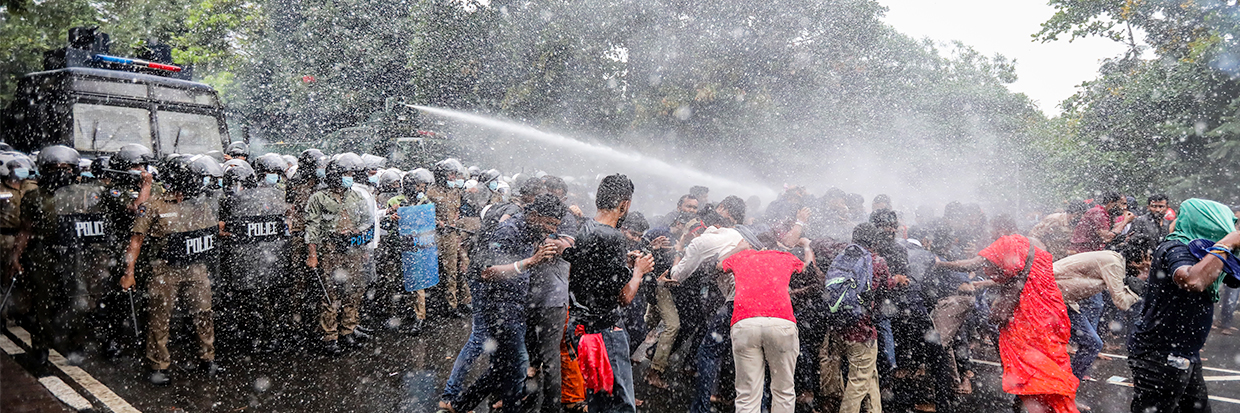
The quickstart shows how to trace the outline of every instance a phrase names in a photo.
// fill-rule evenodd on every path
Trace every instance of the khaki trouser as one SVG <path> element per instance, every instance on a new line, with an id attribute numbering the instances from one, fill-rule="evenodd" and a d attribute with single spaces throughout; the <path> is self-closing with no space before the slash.
<path id="1" fill-rule="evenodd" d="M 468 259 L 462 246 L 462 238 L 459 232 L 451 229 L 437 231 L 437 242 L 439 250 L 439 270 L 440 280 L 444 286 L 445 296 L 449 307 L 455 309 L 461 304 L 469 304 L 471 300 L 467 284 L 460 275 L 462 264 L 468 265 Z"/>
<path id="2" fill-rule="evenodd" d="M 670 289 L 665 286 L 657 286 L 655 291 L 656 301 L 648 311 L 646 319 L 647 325 L 653 329 L 660 319 L 665 323 L 665 329 L 658 339 L 652 361 L 651 368 L 659 372 L 665 371 L 670 354 L 681 325 L 677 309 Z"/>
<path id="3" fill-rule="evenodd" d="M 795 323 L 787 319 L 768 317 L 752 317 L 738 321 L 731 327 L 732 349 L 735 365 L 735 387 L 737 394 L 735 401 L 735 412 L 740 413 L 759 413 L 761 409 L 765 372 L 768 367 L 771 372 L 771 413 L 793 413 L 795 406 L 794 371 L 799 350 L 798 330 Z"/>
<path id="4" fill-rule="evenodd" d="M 967 320 L 976 307 L 975 297 L 967 295 L 956 295 L 939 299 L 931 313 L 931 319 L 936 331 L 940 338 L 941 345 L 945 348 L 949 357 L 947 361 L 950 365 L 949 370 L 957 384 L 961 381 L 952 345 L 955 337 L 963 323 Z"/>
<path id="5" fill-rule="evenodd" d="M 878 351 L 875 339 L 863 343 L 847 341 L 837 332 L 832 332 L 827 335 L 819 349 L 821 395 L 826 397 L 840 399 L 840 413 L 859 413 L 867 395 L 869 403 L 867 411 L 873 413 L 881 413 L 881 397 L 876 364 Z M 840 373 L 842 361 L 846 358 L 850 362 L 846 387 Z"/>
<path id="6" fill-rule="evenodd" d="M 171 314 L 176 305 L 177 298 L 182 296 L 187 299 L 199 343 L 198 358 L 204 361 L 210 361 L 215 359 L 213 318 L 211 304 L 212 294 L 208 271 L 205 264 L 199 263 L 184 265 L 168 265 L 164 260 L 154 261 L 152 268 L 152 276 L 146 285 L 150 295 L 148 329 L 146 348 L 146 356 L 152 368 L 162 370 L 171 367 L 171 360 L 167 346 L 169 335 Z"/>
<path id="7" fill-rule="evenodd" d="M 318 260 L 322 281 L 326 287 L 328 295 L 321 300 L 320 307 L 319 327 L 325 341 L 337 340 L 339 336 L 352 334 L 360 321 L 360 307 L 366 291 L 365 261 L 369 259 L 369 253 L 361 247 L 341 250 L 337 247 L 329 245 L 321 245 L 322 249 Z"/>

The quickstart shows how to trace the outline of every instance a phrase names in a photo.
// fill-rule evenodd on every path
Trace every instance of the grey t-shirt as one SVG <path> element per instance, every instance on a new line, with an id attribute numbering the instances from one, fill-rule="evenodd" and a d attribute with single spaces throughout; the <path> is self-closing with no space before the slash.
<path id="1" fill-rule="evenodd" d="M 557 257 L 551 262 L 530 269 L 530 290 L 528 306 L 536 308 L 545 308 L 564 307 L 568 305 L 569 297 L 568 281 L 570 268 L 570 264 L 561 257 Z M 562 220 L 557 232 L 561 236 L 575 238 L 581 222 L 579 218 L 569 213 Z"/>

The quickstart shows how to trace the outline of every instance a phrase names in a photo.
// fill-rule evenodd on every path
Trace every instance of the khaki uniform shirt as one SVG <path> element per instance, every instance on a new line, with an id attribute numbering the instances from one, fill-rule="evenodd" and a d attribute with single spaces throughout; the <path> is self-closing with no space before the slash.
<path id="1" fill-rule="evenodd" d="M 374 213 L 374 206 L 361 194 L 357 190 L 347 189 L 340 194 L 330 188 L 316 192 L 310 197 L 305 205 L 305 243 L 310 244 L 321 245 L 328 241 L 331 236 L 351 234 L 362 232 L 373 227 Z"/>
<path id="2" fill-rule="evenodd" d="M 167 245 L 171 236 L 203 230 L 212 237 L 208 244 L 200 245 L 201 248 L 214 249 L 214 233 L 218 232 L 219 219 L 216 213 L 216 206 L 212 204 L 211 199 L 205 194 L 177 202 L 175 195 L 165 194 L 158 197 L 153 197 L 139 207 L 131 232 L 148 236 L 147 242 L 158 251 L 180 251 L 180 245 Z"/>

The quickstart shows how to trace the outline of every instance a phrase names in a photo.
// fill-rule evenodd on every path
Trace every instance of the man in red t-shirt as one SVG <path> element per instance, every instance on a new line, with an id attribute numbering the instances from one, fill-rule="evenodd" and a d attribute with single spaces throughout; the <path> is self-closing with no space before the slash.
<path id="1" fill-rule="evenodd" d="M 1118 193 L 1108 192 L 1102 197 L 1100 202 L 1094 207 L 1085 212 L 1078 223 L 1073 234 L 1068 252 L 1070 254 L 1103 250 L 1136 216 L 1130 212 L 1126 212 L 1126 201 Z M 1115 218 L 1122 213 L 1122 219 L 1115 223 Z"/>
<path id="2" fill-rule="evenodd" d="M 771 413 L 793 413 L 795 406 L 794 372 L 799 348 L 798 332 L 789 294 L 789 284 L 792 274 L 801 272 L 813 258 L 808 239 L 801 238 L 799 244 L 805 250 L 805 261 L 801 260 L 789 252 L 773 250 L 763 250 L 766 244 L 745 227 L 738 228 L 744 237 L 734 253 L 719 264 L 721 269 L 732 274 L 735 281 L 735 295 L 731 331 L 733 356 L 735 361 L 735 384 L 736 390 L 735 409 L 736 413 L 755 413 L 760 412 L 766 368 L 771 370 Z"/>

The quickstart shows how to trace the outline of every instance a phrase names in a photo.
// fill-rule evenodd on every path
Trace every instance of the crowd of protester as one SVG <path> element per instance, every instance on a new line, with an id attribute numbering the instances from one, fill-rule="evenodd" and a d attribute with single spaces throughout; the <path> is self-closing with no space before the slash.
<path id="1" fill-rule="evenodd" d="M 252 157 L 245 143 L 235 142 L 222 152 L 155 157 L 150 149 L 133 143 L 112 154 L 87 159 L 66 146 L 50 146 L 30 156 L 5 148 L 0 154 L 0 239 L 6 259 L 4 315 L 30 331 L 35 365 L 44 365 L 52 348 L 78 363 L 91 351 L 113 357 L 135 342 L 143 346 L 152 384 L 171 383 L 170 321 L 178 307 L 190 312 L 201 374 L 216 374 L 216 331 L 239 352 L 282 352 L 303 345 L 332 356 L 363 345 L 377 329 L 418 335 L 433 317 L 471 317 L 471 331 L 452 368 L 438 405 L 450 413 L 487 407 L 504 411 L 634 412 L 647 392 L 688 389 L 690 412 L 707 413 L 728 406 L 738 412 L 954 411 L 973 388 L 975 358 L 1001 359 L 1004 391 L 1015 396 L 1011 408 L 1033 412 L 1088 411 L 1075 397 L 1080 381 L 1093 381 L 1092 366 L 1103 350 L 1126 346 L 1133 377 L 1133 412 L 1209 412 L 1199 353 L 1211 328 L 1232 335 L 1240 264 L 1231 254 L 1240 244 L 1234 209 L 1213 201 L 1188 198 L 1173 208 L 1164 194 L 1143 195 L 1146 204 L 1110 191 L 1090 200 L 1073 200 L 1023 227 L 1007 214 L 988 215 L 976 204 L 950 203 L 940 216 L 898 213 L 889 195 L 877 195 L 867 210 L 864 197 L 833 188 L 817 196 L 794 186 L 766 206 L 731 195 L 713 202 L 708 188 L 698 186 L 676 199 L 675 211 L 650 217 L 630 209 L 638 188 L 625 175 L 608 175 L 591 188 L 547 174 L 506 176 L 449 159 L 408 171 L 387 167 L 384 157 L 305 150 L 296 157 L 271 153 Z M 438 285 L 413 291 L 404 289 L 402 252 L 424 247 L 399 235 L 400 210 L 433 204 Z M 487 362 L 484 375 L 469 381 L 472 365 Z"/>

